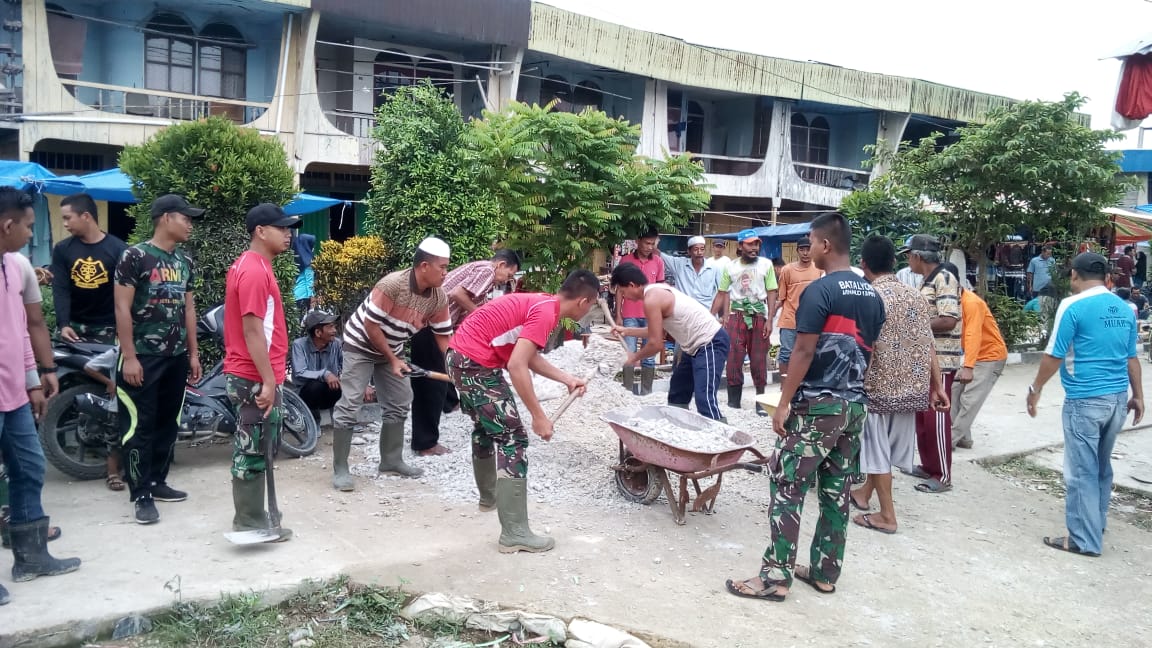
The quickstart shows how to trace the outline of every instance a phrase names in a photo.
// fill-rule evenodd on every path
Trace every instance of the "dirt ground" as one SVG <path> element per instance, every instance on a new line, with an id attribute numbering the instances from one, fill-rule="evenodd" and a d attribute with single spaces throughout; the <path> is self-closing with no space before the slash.
<path id="1" fill-rule="evenodd" d="M 957 455 L 954 491 L 940 496 L 916 493 L 910 478 L 897 478 L 896 496 L 901 528 L 895 536 L 850 528 L 845 569 L 836 596 L 822 596 L 800 584 L 783 604 L 743 600 L 724 593 L 724 579 L 755 575 L 768 537 L 766 477 L 742 472 L 728 474 L 715 516 L 692 515 L 685 526 L 676 526 L 663 500 L 652 506 L 558 506 L 544 498 L 530 504 L 533 526 L 556 537 L 557 549 L 542 555 L 501 555 L 495 549 L 499 526 L 494 514 L 479 514 L 473 505 L 445 500 L 432 486 L 398 479 L 358 480 L 359 491 L 344 495 L 331 491 L 327 460 L 282 461 L 277 471 L 285 522 L 297 535 L 287 544 L 240 548 L 230 546 L 221 536 L 231 518 L 227 446 L 180 451 L 172 482 L 193 494 L 187 503 L 161 504 L 162 522 L 146 528 L 133 524 L 126 496 L 108 492 L 100 482 L 70 483 L 53 471 L 45 493 L 45 504 L 66 534 L 51 546 L 57 555 L 80 555 L 86 564 L 75 574 L 15 585 L 4 578 L 14 600 L 0 610 L 0 647 L 17 645 L 17 636 L 47 637 L 45 630 L 172 604 L 175 594 L 164 586 L 178 577 L 183 598 L 215 598 L 219 593 L 285 588 L 308 578 L 328 578 L 343 572 L 360 582 L 470 596 L 563 617 L 584 617 L 683 645 L 732 648 L 760 646 L 1083 646 L 1106 636 L 1111 646 L 1152 646 L 1152 617 L 1136 609 L 1152 597 L 1152 534 L 1122 521 L 1109 527 L 1104 556 L 1090 560 L 1043 547 L 1042 536 L 1063 534 L 1063 501 L 1053 495 L 992 474 L 971 460 L 1040 448 L 1060 441 L 1058 389 L 1046 390 L 1039 419 L 1022 416 L 1023 393 L 1035 367 L 1010 367 L 977 424 L 975 450 Z M 809 498 L 803 536 L 810 537 L 817 504 Z M 538 480 L 566 480 L 562 468 L 532 474 Z M 441 460 L 468 462 L 463 451 Z M 770 439 L 759 430 L 758 446 L 769 447 Z M 580 470 L 598 470 L 610 481 L 607 465 Z M 331 452 L 325 437 L 321 453 Z"/>

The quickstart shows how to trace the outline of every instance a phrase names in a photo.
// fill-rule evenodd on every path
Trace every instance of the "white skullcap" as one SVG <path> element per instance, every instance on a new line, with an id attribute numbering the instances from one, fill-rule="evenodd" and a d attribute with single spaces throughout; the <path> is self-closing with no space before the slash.
<path id="1" fill-rule="evenodd" d="M 687 246 L 690 248 L 697 245 L 706 245 L 705 239 L 701 236 L 692 236 L 688 241 Z"/>
<path id="2" fill-rule="evenodd" d="M 437 257 L 448 259 L 450 258 L 450 246 L 444 241 L 435 237 L 427 237 L 419 244 L 418 249 Z"/>

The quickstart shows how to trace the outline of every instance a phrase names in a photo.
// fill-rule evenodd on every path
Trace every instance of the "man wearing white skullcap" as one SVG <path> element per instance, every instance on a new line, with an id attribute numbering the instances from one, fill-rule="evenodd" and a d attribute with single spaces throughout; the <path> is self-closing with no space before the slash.
<path id="1" fill-rule="evenodd" d="M 343 491 L 354 491 L 354 483 L 348 469 L 352 432 L 370 379 L 374 379 L 378 402 L 383 409 L 378 472 L 417 478 L 424 471 L 403 462 L 404 423 L 412 403 L 412 392 L 408 376 L 412 369 L 402 357 L 404 345 L 419 331 L 427 326 L 431 328 L 442 353 L 446 353 L 452 329 L 447 297 L 442 288 L 449 264 L 450 248 L 442 239 L 429 237 L 420 243 L 414 255 L 412 268 L 391 273 L 380 280 L 349 320 L 345 328 L 344 362 L 340 377 L 342 396 L 333 411 L 334 426 L 333 445 L 333 487 Z"/>
<path id="2" fill-rule="evenodd" d="M 720 274 L 720 270 L 711 264 L 706 263 L 705 255 L 706 243 L 704 237 L 694 236 L 687 241 L 688 257 L 676 257 L 660 252 L 667 271 L 672 277 L 675 287 L 702 304 L 710 308 L 716 293 Z"/>

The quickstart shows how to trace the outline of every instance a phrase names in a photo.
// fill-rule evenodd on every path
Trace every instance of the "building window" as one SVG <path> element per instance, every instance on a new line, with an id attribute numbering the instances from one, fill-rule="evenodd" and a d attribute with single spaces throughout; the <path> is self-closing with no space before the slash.
<path id="1" fill-rule="evenodd" d="M 246 96 L 246 53 L 245 42 L 238 30 L 230 25 L 222 23 L 211 23 L 202 30 L 199 46 L 199 94 L 230 99 L 243 100 Z M 236 43 L 229 47 L 228 43 Z"/>
<path id="2" fill-rule="evenodd" d="M 796 162 L 826 166 L 829 160 L 829 149 L 830 129 L 826 118 L 817 116 L 809 122 L 802 114 L 794 114 L 791 119 L 791 142 L 792 160 Z"/>
<path id="3" fill-rule="evenodd" d="M 603 95 L 598 85 L 590 81 L 584 81 L 577 84 L 573 89 L 570 108 L 570 112 L 576 113 L 583 112 L 585 109 L 602 110 Z"/>
<path id="4" fill-rule="evenodd" d="M 705 116 L 703 108 L 699 103 L 687 100 L 681 91 L 668 91 L 668 131 L 669 151 L 673 153 L 681 153 L 685 152 L 702 153 Z"/>
<path id="5" fill-rule="evenodd" d="M 450 63 L 416 59 L 399 50 L 391 50 L 378 53 L 375 59 L 374 70 L 374 86 L 375 92 L 374 103 L 377 107 L 382 104 L 385 96 L 390 94 L 400 87 L 414 85 L 424 79 L 428 79 L 435 85 L 443 89 L 448 96 L 454 95 L 453 82 L 455 78 L 455 71 Z"/>
<path id="6" fill-rule="evenodd" d="M 195 93 L 195 48 L 194 31 L 189 23 L 178 15 L 167 13 L 158 13 L 146 24 L 145 88 L 191 94 Z"/>
<path id="7" fill-rule="evenodd" d="M 546 105 L 556 100 L 554 110 L 558 112 L 571 112 L 565 107 L 567 106 L 572 94 L 571 84 L 563 77 L 558 75 L 550 75 L 541 81 L 540 88 L 540 105 Z"/>

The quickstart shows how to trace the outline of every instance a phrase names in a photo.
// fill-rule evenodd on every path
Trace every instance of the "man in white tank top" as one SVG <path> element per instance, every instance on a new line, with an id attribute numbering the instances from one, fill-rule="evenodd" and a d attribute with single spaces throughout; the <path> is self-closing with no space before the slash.
<path id="1" fill-rule="evenodd" d="M 665 331 L 678 343 L 684 353 L 674 369 L 669 388 L 668 404 L 687 409 L 694 396 L 699 414 L 712 419 L 725 421 L 719 409 L 717 396 L 730 344 L 728 335 L 707 307 L 685 294 L 665 284 L 650 284 L 644 272 L 634 264 L 623 263 L 612 271 L 610 285 L 619 298 L 642 301 L 647 322 L 647 329 L 613 327 L 615 334 L 647 339 L 647 344 L 630 354 L 624 363 L 626 367 L 634 366 L 645 358 L 655 356 L 662 349 Z"/>

